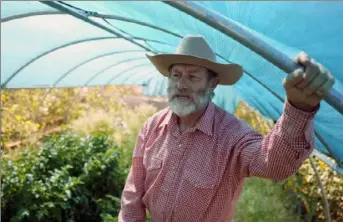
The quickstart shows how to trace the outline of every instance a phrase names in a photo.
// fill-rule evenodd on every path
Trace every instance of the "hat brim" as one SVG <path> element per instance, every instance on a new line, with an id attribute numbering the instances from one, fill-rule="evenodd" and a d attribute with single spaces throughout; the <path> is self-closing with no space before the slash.
<path id="1" fill-rule="evenodd" d="M 217 63 L 201 58 L 193 56 L 184 55 L 170 54 L 162 54 L 158 55 L 149 56 L 151 55 L 146 55 L 147 57 L 159 72 L 163 75 L 167 77 L 169 76 L 169 67 L 174 64 L 186 64 L 195 65 L 207 68 L 218 74 L 219 80 L 219 84 L 224 85 L 232 85 L 236 83 L 243 75 L 243 69 L 240 65 L 236 64 L 225 64 Z"/>

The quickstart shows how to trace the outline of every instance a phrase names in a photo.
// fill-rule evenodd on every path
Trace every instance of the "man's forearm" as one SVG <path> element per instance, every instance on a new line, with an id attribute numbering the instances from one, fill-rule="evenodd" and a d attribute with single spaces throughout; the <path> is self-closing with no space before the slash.
<path id="1" fill-rule="evenodd" d="M 139 221 L 145 222 L 146 218 L 146 210 L 144 205 L 142 201 L 142 198 L 144 194 L 144 184 L 145 172 L 143 166 L 143 158 L 134 158 L 123 192 L 121 200 L 121 209 L 118 218 L 119 222 L 141 222 Z"/>
<path id="2" fill-rule="evenodd" d="M 291 105 L 290 103 L 286 102 L 284 112 L 270 133 L 264 137 L 260 136 L 256 133 L 252 133 L 246 136 L 244 144 L 242 141 L 244 160 L 244 165 L 247 170 L 244 174 L 246 176 L 255 176 L 275 180 L 282 180 L 290 176 L 297 171 L 303 162 L 311 153 L 314 147 L 314 136 L 313 123 L 314 113 L 309 113 L 299 110 Z"/>

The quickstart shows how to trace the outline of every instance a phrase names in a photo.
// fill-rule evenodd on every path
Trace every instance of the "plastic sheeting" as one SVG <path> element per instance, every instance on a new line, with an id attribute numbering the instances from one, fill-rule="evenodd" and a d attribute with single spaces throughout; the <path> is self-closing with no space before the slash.
<path id="1" fill-rule="evenodd" d="M 173 53 L 182 36 L 189 34 L 202 34 L 217 53 L 218 61 L 239 63 L 244 67 L 245 73 L 241 80 L 233 86 L 221 86 L 216 89 L 215 103 L 232 113 L 239 101 L 243 100 L 258 110 L 267 118 L 277 120 L 282 112 L 284 102 L 277 97 L 285 98 L 285 94 L 281 81 L 286 75 L 283 71 L 249 49 L 206 24 L 162 2 L 106 1 L 68 1 L 66 7 L 78 12 L 76 8 L 96 13 L 86 15 L 95 22 L 113 31 L 109 32 L 79 19 L 71 15 L 65 14 L 40 2 L 5 2 L 1 1 L 1 85 L 6 88 L 33 88 L 66 87 L 123 84 L 132 84 L 143 85 L 145 95 L 166 95 L 167 79 L 159 74 L 145 57 L 145 53 Z M 215 2 L 198 2 L 198 3 L 234 20 L 250 30 L 259 37 L 292 58 L 300 51 L 305 51 L 331 71 L 336 78 L 334 88 L 343 94 L 343 2 Z M 320 110 L 315 119 L 316 139 L 316 146 L 319 151 L 343 162 L 343 116 L 323 101 Z M 328 152 L 323 143 L 327 143 L 333 153 Z"/>

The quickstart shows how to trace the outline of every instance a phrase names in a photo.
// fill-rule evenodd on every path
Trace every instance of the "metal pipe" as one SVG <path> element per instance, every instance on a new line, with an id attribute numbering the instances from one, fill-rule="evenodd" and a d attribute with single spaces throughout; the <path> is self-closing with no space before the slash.
<path id="1" fill-rule="evenodd" d="M 186 13 L 214 28 L 223 33 L 247 47 L 263 57 L 276 66 L 288 74 L 297 69 L 303 67 L 295 62 L 285 54 L 279 51 L 267 43 L 257 37 L 251 32 L 241 25 L 230 19 L 221 15 L 220 14 L 201 5 L 195 2 L 189 1 L 165 1 L 163 2 Z M 324 100 L 339 112 L 343 115 L 343 95 L 333 88 L 332 88 L 330 92 L 324 95 Z"/>
<path id="2" fill-rule="evenodd" d="M 73 97 L 73 99 L 76 99 L 76 97 L 79 97 L 82 90 L 86 87 L 87 87 L 90 82 L 98 76 L 107 70 L 121 64 L 126 62 L 130 62 L 138 60 L 145 59 L 144 57 L 140 57 L 136 58 L 132 58 L 112 64 L 101 70 L 95 74 L 89 79 L 81 86 L 80 86 L 78 90 Z M 103 84 L 99 86 L 104 86 Z"/>
<path id="3" fill-rule="evenodd" d="M 48 11 L 44 11 L 32 12 L 24 13 L 17 15 L 13 15 L 0 19 L 1 24 L 2 23 L 18 19 L 26 18 L 27 17 L 33 16 L 48 15 L 46 14 L 53 15 L 58 15 L 65 14 L 65 13 L 58 11 L 54 11 L 50 10 Z"/>
<path id="4" fill-rule="evenodd" d="M 75 70 L 81 66 L 88 63 L 100 58 L 109 56 L 117 54 L 127 53 L 136 52 L 145 52 L 142 50 L 126 50 L 124 51 L 117 51 L 104 54 L 98 55 L 94 57 L 90 58 L 85 61 L 82 62 L 75 66 L 70 69 L 65 73 L 57 80 L 53 83 L 52 87 L 54 87 L 60 82 L 67 76 Z"/>
<path id="5" fill-rule="evenodd" d="M 63 79 L 68 75 L 81 66 L 95 60 L 103 57 L 110 56 L 116 54 L 131 52 L 145 52 L 142 50 L 128 50 L 126 51 L 117 51 L 104 54 L 99 55 L 91 58 L 75 66 L 70 69 L 55 81 L 48 89 L 44 94 L 42 97 L 40 104 L 38 107 L 40 107 L 42 102 L 45 101 L 46 96 L 52 91 L 52 89 L 56 88 L 56 85 Z"/>
<path id="6" fill-rule="evenodd" d="M 139 60 L 144 60 L 147 58 L 143 57 L 134 57 L 136 58 L 131 58 L 117 62 L 114 64 L 112 64 L 104 68 L 98 72 L 93 75 L 90 79 L 88 79 L 84 85 L 85 86 L 87 85 L 93 80 L 101 74 L 110 69 L 120 64 L 122 64 L 128 62 Z"/>
<path id="7" fill-rule="evenodd" d="M 113 36 L 105 37 L 96 37 L 84 39 L 79 40 L 67 43 L 56 47 L 40 54 L 35 57 L 23 65 L 13 73 L 10 76 L 10 77 L 1 84 L 1 88 L 6 88 L 8 83 L 21 71 L 28 66 L 37 60 L 55 51 L 74 45 L 86 42 L 103 40 L 114 39 L 118 39 L 118 37 L 114 36 Z"/>
<path id="8" fill-rule="evenodd" d="M 338 165 L 336 161 L 335 161 L 331 158 L 321 152 L 317 150 L 315 150 L 314 149 L 313 154 L 317 157 L 322 161 L 326 163 L 329 167 L 338 173 L 343 176 L 343 168 Z"/>
<path id="9" fill-rule="evenodd" d="M 326 220 L 326 221 L 331 222 L 332 220 L 331 218 L 329 205 L 328 201 L 323 184 L 322 183 L 319 173 L 317 169 L 314 161 L 312 157 L 309 157 L 310 163 L 314 171 L 316 176 L 318 179 L 318 184 L 320 188 L 321 193 L 324 205 L 324 209 Z"/>
<path id="10" fill-rule="evenodd" d="M 75 17 L 93 25 L 108 32 L 120 37 L 134 44 L 135 44 L 144 49 L 147 51 L 154 53 L 152 50 L 139 43 L 138 43 L 132 39 L 125 36 L 101 24 L 89 18 L 88 17 L 86 14 L 80 11 L 76 11 L 76 10 L 66 6 L 58 2 L 48 1 L 40 1 L 40 2 L 49 6 L 56 9 L 69 14 Z"/>
<path id="11" fill-rule="evenodd" d="M 113 80 L 114 80 L 125 73 L 128 73 L 126 72 L 133 70 L 131 69 L 135 69 L 143 66 L 151 66 L 151 63 L 142 63 L 144 64 L 139 64 L 131 67 L 120 73 L 113 75 L 105 84 L 105 86 L 110 85 Z"/>

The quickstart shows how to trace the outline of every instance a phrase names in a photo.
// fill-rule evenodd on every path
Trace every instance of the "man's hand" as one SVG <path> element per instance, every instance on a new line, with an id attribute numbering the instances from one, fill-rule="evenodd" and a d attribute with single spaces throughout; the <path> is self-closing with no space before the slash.
<path id="1" fill-rule="evenodd" d="M 328 93 L 334 84 L 335 80 L 329 71 L 324 68 L 321 64 L 317 63 L 312 59 L 305 53 L 301 52 L 296 58 L 296 62 L 300 64 L 305 67 L 305 72 L 302 71 L 302 69 L 298 69 L 288 75 L 286 79 L 284 79 L 283 84 L 286 91 L 288 101 L 295 107 L 304 111 L 312 111 L 316 109 L 322 99 L 324 94 Z"/>

